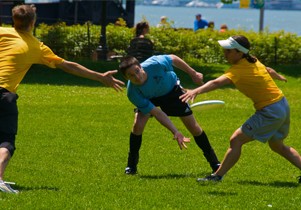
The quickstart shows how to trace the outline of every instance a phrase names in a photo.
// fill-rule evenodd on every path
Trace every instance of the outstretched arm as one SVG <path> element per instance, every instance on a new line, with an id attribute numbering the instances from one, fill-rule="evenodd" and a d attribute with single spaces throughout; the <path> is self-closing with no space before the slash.
<path id="1" fill-rule="evenodd" d="M 124 82 L 114 78 L 113 75 L 117 73 L 117 70 L 108 71 L 104 73 L 93 71 L 77 63 L 69 61 L 64 61 L 63 63 L 55 65 L 58 69 L 59 68 L 68 73 L 71 74 L 100 82 L 107 86 L 112 87 L 117 91 L 123 90 L 121 86 L 125 85 L 124 84 Z"/>
<path id="2" fill-rule="evenodd" d="M 192 90 L 187 90 L 184 94 L 180 96 L 180 99 L 184 102 L 188 102 L 190 99 L 193 103 L 193 101 L 199 93 L 200 94 L 212 91 L 218 88 L 227 84 L 231 84 L 233 82 L 225 76 L 222 75 L 214 80 L 209 81 L 202 86 L 199 87 Z"/>
<path id="3" fill-rule="evenodd" d="M 165 127 L 173 133 L 175 141 L 176 139 L 181 150 L 184 146 L 184 148 L 188 148 L 187 147 L 185 143 L 185 142 L 188 143 L 190 142 L 190 139 L 183 136 L 182 133 L 180 133 L 168 117 L 162 110 L 156 107 L 152 109 L 150 113 L 152 115 Z"/>
<path id="4" fill-rule="evenodd" d="M 203 74 L 196 71 L 192 68 L 183 60 L 177 56 L 175 55 L 170 55 L 173 61 L 173 65 L 183 71 L 187 73 L 192 79 L 195 84 L 202 85 L 203 83 Z"/>
<path id="5" fill-rule="evenodd" d="M 283 76 L 278 73 L 273 69 L 269 67 L 266 67 L 266 69 L 272 78 L 275 79 L 282 81 L 287 82 L 287 79 Z"/>

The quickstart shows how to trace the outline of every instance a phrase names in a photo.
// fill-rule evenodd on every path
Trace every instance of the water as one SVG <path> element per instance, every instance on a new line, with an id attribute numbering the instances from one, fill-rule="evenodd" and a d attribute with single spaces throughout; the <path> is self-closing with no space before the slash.
<path id="1" fill-rule="evenodd" d="M 202 18 L 208 21 L 214 21 L 216 30 L 223 24 L 227 24 L 229 29 L 239 29 L 259 31 L 260 9 L 234 9 L 226 8 L 228 9 L 205 8 L 174 7 L 160 6 L 153 6 L 137 5 L 135 8 L 135 23 L 137 23 L 145 18 L 149 22 L 151 26 L 156 26 L 159 22 L 161 16 L 167 16 L 170 20 L 174 21 L 174 27 L 179 28 L 193 28 L 193 22 L 195 18 L 195 14 L 200 13 L 202 14 Z M 301 10 L 264 10 L 264 29 L 267 29 L 272 32 L 283 30 L 287 32 L 295 33 L 301 36 Z"/>

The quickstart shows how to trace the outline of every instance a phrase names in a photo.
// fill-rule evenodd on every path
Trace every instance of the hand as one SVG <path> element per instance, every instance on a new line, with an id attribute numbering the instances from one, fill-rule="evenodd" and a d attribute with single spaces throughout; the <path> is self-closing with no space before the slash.
<path id="1" fill-rule="evenodd" d="M 122 87 L 124 84 L 125 83 L 119 80 L 114 78 L 113 75 L 117 73 L 117 70 L 110 70 L 112 71 L 108 71 L 102 74 L 101 82 L 107 86 L 112 87 L 117 91 L 121 91 L 122 89 L 121 85 Z"/>
<path id="2" fill-rule="evenodd" d="M 204 84 L 203 79 L 203 74 L 198 72 L 197 72 L 192 76 L 191 77 L 192 79 L 195 84 L 199 85 L 203 85 Z"/>
<path id="3" fill-rule="evenodd" d="M 194 90 L 190 90 L 186 89 L 186 91 L 182 96 L 181 94 L 180 98 L 182 101 L 183 102 L 189 103 L 187 102 L 190 100 L 191 100 L 192 104 L 194 100 L 197 95 L 196 91 Z"/>
<path id="4" fill-rule="evenodd" d="M 282 81 L 287 82 L 287 79 L 283 76 L 279 74 L 278 80 Z"/>
<path id="5" fill-rule="evenodd" d="M 183 136 L 180 132 L 176 132 L 174 135 L 174 139 L 177 140 L 179 146 L 182 151 L 183 146 L 185 149 L 187 149 L 187 147 L 185 143 L 190 143 L 190 138 L 187 138 Z"/>

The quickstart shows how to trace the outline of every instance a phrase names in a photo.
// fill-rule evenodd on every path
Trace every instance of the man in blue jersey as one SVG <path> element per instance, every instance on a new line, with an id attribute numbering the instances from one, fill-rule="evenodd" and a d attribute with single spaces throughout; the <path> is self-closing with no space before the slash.
<path id="1" fill-rule="evenodd" d="M 127 89 L 127 95 L 130 101 L 136 106 L 134 124 L 130 136 L 130 142 L 127 166 L 125 170 L 125 174 L 136 174 L 139 157 L 139 152 L 142 141 L 142 134 L 148 119 L 152 116 L 156 118 L 162 125 L 172 132 L 174 138 L 177 142 L 180 148 L 187 148 L 185 142 L 191 142 L 189 138 L 184 137 L 171 121 L 168 116 L 176 116 L 180 118 L 185 126 L 194 137 L 197 144 L 202 150 L 205 157 L 209 163 L 213 171 L 217 170 L 220 164 L 213 149 L 210 144 L 208 139 L 205 133 L 196 121 L 193 115 L 188 103 L 182 102 L 178 97 L 184 93 L 179 83 L 179 80 L 172 66 L 174 66 L 188 74 L 196 84 L 203 84 L 203 75 L 192 68 L 184 61 L 176 55 L 159 55 L 153 56 L 140 64 L 136 58 L 129 56 L 125 57 L 120 63 L 119 68 L 124 77 L 128 80 Z"/>
<path id="2" fill-rule="evenodd" d="M 197 13 L 196 18 L 194 22 L 194 31 L 197 31 L 199 29 L 205 29 L 203 28 L 208 27 L 208 22 L 206 20 L 202 19 L 202 15 L 201 14 L 198 14 Z"/>

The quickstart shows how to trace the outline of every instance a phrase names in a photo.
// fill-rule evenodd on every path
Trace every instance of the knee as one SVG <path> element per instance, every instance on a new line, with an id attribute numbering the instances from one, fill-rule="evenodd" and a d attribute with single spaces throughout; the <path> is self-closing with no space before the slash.
<path id="1" fill-rule="evenodd" d="M 136 135 L 141 135 L 143 133 L 144 127 L 138 124 L 134 124 L 132 129 L 132 133 L 134 133 Z"/>
<path id="2" fill-rule="evenodd" d="M 5 148 L 0 148 L 0 164 L 2 164 L 9 161 L 11 157 L 11 155 L 9 151 Z"/>
<path id="3" fill-rule="evenodd" d="M 237 138 L 233 137 L 231 137 L 230 140 L 230 147 L 233 148 L 241 148 L 243 144 L 244 143 Z"/>
<path id="4" fill-rule="evenodd" d="M 199 127 L 194 127 L 196 128 L 192 130 L 191 133 L 193 136 L 197 136 L 201 135 L 204 131 L 198 126 Z"/>
<path id="5" fill-rule="evenodd" d="M 9 157 L 9 158 L 13 156 L 15 149 L 16 149 L 14 145 L 9 142 L 4 142 L 0 144 L 0 149 L 1 153 L 0 157 Z"/>
<path id="6" fill-rule="evenodd" d="M 286 148 L 286 146 L 281 142 L 283 141 L 272 142 L 274 141 L 269 141 L 268 144 L 269 142 L 269 146 L 271 150 L 278 153 L 282 153 L 282 150 L 283 152 Z"/>

